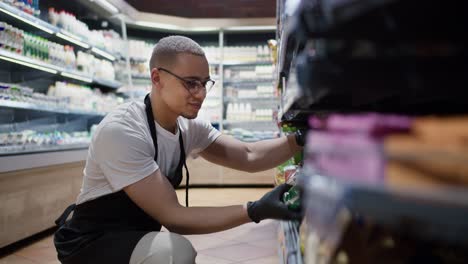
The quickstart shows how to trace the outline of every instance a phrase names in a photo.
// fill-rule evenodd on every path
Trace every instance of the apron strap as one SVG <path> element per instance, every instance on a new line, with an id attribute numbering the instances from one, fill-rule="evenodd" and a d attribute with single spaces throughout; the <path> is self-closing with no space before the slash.
<path id="1" fill-rule="evenodd" d="M 153 144 L 155 149 L 155 152 L 154 161 L 157 162 L 158 152 L 158 148 L 156 134 L 155 120 L 153 115 L 151 103 L 150 99 L 149 94 L 147 94 L 144 100 L 144 102 L 146 106 L 146 108 L 145 108 L 149 126 L 151 134 L 153 140 Z"/>
<path id="2" fill-rule="evenodd" d="M 181 156 L 179 161 L 179 165 L 177 169 L 181 176 L 182 174 L 182 164 L 185 169 L 186 173 L 186 184 L 185 188 L 186 192 L 186 207 L 189 207 L 188 195 L 189 189 L 189 172 L 186 163 L 186 157 L 185 150 L 182 137 L 182 133 L 179 129 L 180 133 L 179 138 L 179 142 L 181 150 Z"/>
<path id="3" fill-rule="evenodd" d="M 76 205 L 77 204 L 70 204 L 66 209 L 61 215 L 58 219 L 55 220 L 55 224 L 60 227 L 60 226 L 64 225 L 71 212 L 75 209 Z"/>
<path id="4" fill-rule="evenodd" d="M 175 188 L 180 183 L 182 175 L 182 167 L 184 167 L 186 172 L 186 207 L 189 207 L 188 198 L 189 174 L 189 172 L 186 163 L 186 155 L 182 136 L 182 132 L 179 127 L 179 134 L 180 156 L 179 163 L 176 169 L 176 178 L 180 178 L 179 179 L 176 184 L 171 181 L 171 182 Z M 145 110 L 146 112 L 148 123 L 153 141 L 153 143 L 155 150 L 155 155 L 154 159 L 156 163 L 157 161 L 158 153 L 157 136 L 154 118 L 150 98 L 150 93 L 145 96 L 144 102 L 146 106 Z"/>

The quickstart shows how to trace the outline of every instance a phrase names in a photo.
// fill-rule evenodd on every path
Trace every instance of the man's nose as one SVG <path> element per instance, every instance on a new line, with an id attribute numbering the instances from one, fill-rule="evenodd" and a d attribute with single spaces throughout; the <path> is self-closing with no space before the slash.
<path id="1" fill-rule="evenodd" d="M 207 93 L 207 89 L 205 87 L 201 86 L 199 86 L 195 93 L 192 94 L 194 97 L 202 99 L 206 98 Z"/>

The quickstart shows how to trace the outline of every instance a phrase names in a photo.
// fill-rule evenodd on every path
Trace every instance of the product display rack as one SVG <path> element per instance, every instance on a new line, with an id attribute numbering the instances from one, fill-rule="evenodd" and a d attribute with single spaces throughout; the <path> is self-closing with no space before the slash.
<path id="1" fill-rule="evenodd" d="M 0 47 L 0 113 L 0 165 L 1 197 L 5 208 L 21 208 L 21 210 L 8 210 L 7 215 L 0 220 L 0 248 L 52 227 L 55 219 L 66 206 L 74 202 L 81 183 L 83 166 L 87 156 L 93 126 L 101 121 L 106 113 L 100 110 L 109 103 L 103 101 L 111 97 L 105 94 L 113 94 L 123 85 L 119 81 L 100 78 L 74 69 L 61 67 L 55 64 L 23 55 L 9 48 L 8 45 Z M 89 42 L 83 38 L 26 13 L 0 0 L 0 20 L 11 26 L 16 30 L 62 45 L 73 47 L 74 53 L 78 51 L 93 55 L 98 59 L 112 63 L 123 58 L 122 54 L 114 54 Z M 93 94 L 93 98 L 87 98 L 90 102 L 102 95 L 103 105 L 90 107 L 90 103 L 80 109 L 77 103 L 47 94 L 48 88 L 58 82 L 83 88 Z M 46 192 L 48 197 L 42 197 Z"/>
<path id="2" fill-rule="evenodd" d="M 239 85 L 249 85 L 263 83 L 273 83 L 273 79 L 257 79 L 255 80 L 228 80 L 224 81 L 224 84 Z"/>
<path id="3" fill-rule="evenodd" d="M 105 116 L 106 113 L 90 111 L 75 109 L 67 109 L 62 107 L 54 106 L 41 105 L 27 102 L 21 102 L 8 100 L 4 100 L 0 99 L 0 108 L 4 108 L 19 109 L 32 111 L 47 112 L 59 114 L 81 115 L 94 116 Z"/>
<path id="4" fill-rule="evenodd" d="M 332 113 L 349 114 L 366 112 L 385 113 L 395 113 L 414 117 L 430 115 L 450 116 L 468 113 L 465 101 L 468 95 L 463 88 L 467 83 L 465 58 L 467 43 L 461 39 L 462 27 L 467 25 L 466 4 L 454 5 L 426 5 L 424 15 L 417 15 L 424 2 L 386 1 L 294 1 L 296 5 L 291 7 L 292 1 L 278 0 L 277 5 L 277 40 L 280 46 L 278 56 L 276 82 L 281 97 L 280 122 L 300 126 L 308 124 L 310 116 L 322 117 Z M 304 165 L 298 185 L 302 188 L 302 204 L 305 214 L 301 227 L 304 249 L 304 263 L 465 263 L 468 258 L 466 251 L 468 242 L 464 234 L 468 228 L 465 220 L 468 215 L 468 198 L 464 186 L 439 187 L 429 191 L 412 187 L 390 187 L 383 185 L 356 183 L 320 173 L 312 166 Z M 424 53 L 418 53 L 423 47 L 411 47 L 412 41 L 429 43 L 437 39 L 454 53 L 445 53 L 435 50 Z M 358 47 L 357 41 L 367 39 L 374 52 L 353 53 L 339 47 Z M 280 233 L 280 243 L 295 245 L 291 252 L 301 251 L 293 238 L 289 240 L 283 224 Z M 398 22 L 395 31 L 390 30 L 383 21 L 383 17 Z M 289 260 L 280 251 L 280 260 L 284 263 L 302 263 L 300 260 Z M 401 40 L 406 48 L 399 47 L 389 51 L 388 46 Z M 315 158 L 316 153 L 305 153 L 306 162 Z M 443 21 L 431 19 L 438 15 L 451 18 Z"/>
<path id="5" fill-rule="evenodd" d="M 298 233 L 299 227 L 299 223 L 296 221 L 281 221 L 279 229 L 279 258 L 282 263 L 303 263 L 299 245 L 300 241 L 299 232 Z"/>
<path id="6" fill-rule="evenodd" d="M 119 58 L 122 58 L 122 55 L 117 55 L 105 50 L 104 48 L 94 46 L 90 43 L 80 37 L 73 34 L 57 27 L 41 19 L 21 11 L 14 7 L 0 1 L 0 12 L 18 21 L 18 23 L 22 23 L 30 26 L 45 33 L 47 37 L 52 38 L 60 39 L 66 43 L 83 49 L 88 50 L 99 57 L 112 61 L 114 61 Z"/>
<path id="7" fill-rule="evenodd" d="M 244 104 L 248 104 L 255 108 L 260 108 L 276 110 L 279 103 L 278 97 L 273 94 L 265 96 L 259 95 L 257 90 L 256 96 L 230 96 L 226 94 L 226 87 L 240 91 L 246 90 L 253 91 L 257 88 L 258 85 L 273 85 L 273 78 L 264 76 L 256 78 L 254 77 L 243 77 L 223 76 L 223 127 L 232 128 L 234 127 L 250 129 L 255 129 L 255 124 L 260 125 L 256 130 L 269 130 L 278 131 L 277 126 L 272 118 L 272 121 L 266 120 L 231 120 L 227 119 L 229 113 L 227 113 L 228 109 L 228 104 L 233 103 Z M 227 69 L 231 71 L 241 71 L 247 69 L 252 71 L 252 67 L 265 66 L 271 66 L 273 62 L 269 61 L 236 62 L 235 62 L 230 61 L 226 62 L 223 62 L 223 75 Z"/>
<path id="8" fill-rule="evenodd" d="M 51 64 L 36 60 L 17 54 L 3 50 L 0 50 L 0 59 L 5 63 L 11 63 L 19 65 L 33 69 L 38 70 L 52 74 L 60 77 L 66 79 L 85 84 L 90 84 L 108 89 L 115 89 L 119 88 L 122 84 L 120 82 L 112 80 L 107 80 L 99 78 L 94 78 L 91 76 L 84 75 L 81 72 L 64 69 Z"/>
<path id="9" fill-rule="evenodd" d="M 20 146 L 22 147 L 13 147 L 5 150 L 1 150 L 0 153 L 0 157 L 3 156 L 8 156 L 21 155 L 39 153 L 66 151 L 75 150 L 88 149 L 89 145 L 89 144 L 84 143 L 82 144 L 72 144 L 53 146 L 55 145 L 44 147 L 40 147 L 36 146 L 28 147 Z"/>

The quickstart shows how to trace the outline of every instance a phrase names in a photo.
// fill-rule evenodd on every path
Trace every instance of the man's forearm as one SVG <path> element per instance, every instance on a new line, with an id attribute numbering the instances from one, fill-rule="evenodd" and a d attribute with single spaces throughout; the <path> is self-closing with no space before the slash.
<path id="1" fill-rule="evenodd" d="M 270 169 L 279 165 L 283 163 L 290 158 L 299 151 L 302 150 L 302 147 L 298 146 L 295 139 L 295 135 L 288 135 L 288 136 L 275 139 L 259 141 L 254 143 L 249 143 L 249 154 L 248 159 L 249 167 L 249 171 L 254 172 Z"/>
<path id="2" fill-rule="evenodd" d="M 165 226 L 171 231 L 180 234 L 204 234 L 222 231 L 253 221 L 248 216 L 246 207 L 241 205 L 233 205 L 235 206 L 215 207 L 179 207 L 176 213 L 177 217 L 172 222 L 171 226 Z"/>

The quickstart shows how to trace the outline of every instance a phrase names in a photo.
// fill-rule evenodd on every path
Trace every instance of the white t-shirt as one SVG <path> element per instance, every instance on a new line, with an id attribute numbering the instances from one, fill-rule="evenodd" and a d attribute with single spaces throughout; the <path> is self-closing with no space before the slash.
<path id="1" fill-rule="evenodd" d="M 76 205 L 110 193 L 116 192 L 150 175 L 159 168 L 164 176 L 173 175 L 180 158 L 179 132 L 182 136 L 186 155 L 200 153 L 222 134 L 208 122 L 196 119 L 190 120 L 182 117 L 178 117 L 178 129 L 175 135 L 163 128 L 156 122 L 158 153 L 157 164 L 154 160 L 155 151 L 147 120 L 144 102 L 130 102 L 122 105 L 103 119 L 97 128 L 88 151 L 82 188 L 77 200 Z"/>

